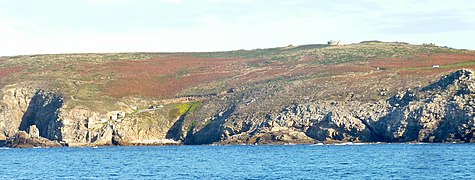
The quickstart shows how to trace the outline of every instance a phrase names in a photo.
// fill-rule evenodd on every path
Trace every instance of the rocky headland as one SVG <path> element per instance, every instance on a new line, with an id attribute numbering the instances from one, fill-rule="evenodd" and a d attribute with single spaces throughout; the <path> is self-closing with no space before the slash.
<path id="1" fill-rule="evenodd" d="M 311 67 L 312 63 L 325 61 L 334 57 L 327 53 L 313 54 L 306 48 L 305 53 L 297 60 L 270 62 L 271 65 L 262 64 L 258 57 L 250 59 L 250 69 L 215 80 L 209 80 L 195 84 L 191 83 L 188 87 L 169 97 L 131 96 L 127 95 L 117 96 L 101 92 L 86 91 L 82 89 L 85 81 L 72 80 L 67 82 L 74 88 L 69 89 L 64 84 L 56 85 L 42 80 L 26 78 L 13 74 L 3 76 L 0 97 L 0 146 L 19 147 L 101 146 L 112 145 L 187 145 L 210 144 L 298 144 L 360 142 L 415 142 L 444 143 L 448 142 L 467 143 L 475 142 L 474 134 L 475 126 L 475 87 L 474 72 L 470 70 L 472 61 L 460 62 L 455 66 L 449 64 L 445 68 L 421 66 L 411 70 L 380 63 L 398 60 L 382 58 L 376 62 L 373 57 L 358 61 L 319 65 Z M 179 71 L 175 78 L 186 78 L 193 75 L 192 69 L 185 72 Z M 277 76 L 273 75 L 279 68 L 284 71 Z M 138 74 L 147 80 L 149 74 Z M 193 92 L 208 88 L 205 93 Z M 353 47 L 322 47 L 344 49 Z M 249 75 L 260 71 L 264 72 L 253 76 Z M 36 73 L 30 77 L 40 77 Z M 114 78 L 122 77 L 120 73 Z M 223 81 L 228 85 L 222 86 Z"/>

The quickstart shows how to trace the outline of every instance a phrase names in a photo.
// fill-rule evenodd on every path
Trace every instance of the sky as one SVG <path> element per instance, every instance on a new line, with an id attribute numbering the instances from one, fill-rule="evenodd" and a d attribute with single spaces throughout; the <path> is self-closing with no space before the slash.
<path id="1" fill-rule="evenodd" d="M 329 40 L 340 40 L 347 43 L 354 43 L 367 40 L 374 40 L 408 42 L 414 44 L 433 43 L 437 45 L 468 49 L 475 49 L 475 0 L 359 0 L 355 1 L 345 0 L 66 0 L 0 0 L 0 56 L 32 54 L 136 52 L 184 52 L 217 51 L 279 47 L 290 45 L 319 44 L 325 43 Z"/>

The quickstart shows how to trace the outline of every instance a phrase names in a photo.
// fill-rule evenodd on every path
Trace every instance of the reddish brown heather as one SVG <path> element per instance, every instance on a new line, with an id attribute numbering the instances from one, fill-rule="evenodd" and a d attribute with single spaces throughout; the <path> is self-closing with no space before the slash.
<path id="1" fill-rule="evenodd" d="M 233 58 L 202 58 L 187 56 L 168 56 L 148 60 L 134 61 L 124 61 L 112 62 L 104 64 L 109 70 L 117 75 L 113 81 L 109 83 L 105 89 L 105 94 L 115 97 L 122 97 L 131 95 L 159 97 L 171 97 L 185 89 L 202 83 L 214 81 L 226 77 L 237 75 L 238 71 L 245 67 L 245 60 Z"/>
<path id="2" fill-rule="evenodd" d="M 0 78 L 8 76 L 14 74 L 18 73 L 22 71 L 23 67 L 18 67 L 19 66 L 15 67 L 10 67 L 0 68 Z"/>
<path id="3" fill-rule="evenodd" d="M 408 58 L 399 58 L 377 59 L 369 61 L 370 65 L 374 67 L 389 68 L 412 68 L 425 67 L 435 65 L 446 65 L 450 64 L 467 62 L 471 61 L 475 61 L 475 54 L 471 53 L 472 54 L 425 54 L 412 57 Z"/>

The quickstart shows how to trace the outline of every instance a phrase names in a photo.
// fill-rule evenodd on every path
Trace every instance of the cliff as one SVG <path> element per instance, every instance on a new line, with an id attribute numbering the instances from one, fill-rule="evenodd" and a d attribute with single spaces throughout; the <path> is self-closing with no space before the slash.
<path id="1" fill-rule="evenodd" d="M 201 125 L 193 126 L 185 139 L 185 143 L 191 144 L 226 143 L 305 143 L 328 142 L 474 142 L 473 135 L 475 127 L 474 122 L 474 85 L 473 72 L 469 70 L 459 70 L 444 76 L 439 80 L 425 87 L 402 91 L 384 100 L 374 102 L 354 101 L 339 101 L 307 100 L 289 105 L 274 113 L 262 112 L 244 113 L 246 104 L 238 100 L 228 105 L 228 109 L 215 111 L 219 112 L 208 118 L 201 118 L 202 114 L 196 116 L 192 119 L 206 119 Z"/>
<path id="2" fill-rule="evenodd" d="M 123 56 L 137 60 L 110 59 L 113 55 L 99 55 L 105 62 L 88 60 L 93 55 L 67 55 L 79 62 L 70 62 L 62 58 L 51 62 L 50 56 L 16 57 L 7 58 L 0 66 L 2 70 L 32 62 L 52 63 L 49 67 L 32 65 L 29 69 L 0 76 L 0 146 L 19 147 L 46 146 L 50 147 L 67 146 L 138 145 L 239 144 L 333 143 L 344 142 L 474 142 L 474 91 L 473 52 L 434 47 L 424 47 L 394 43 L 378 43 L 337 46 L 311 45 L 292 48 L 212 53 L 198 53 L 186 55 L 158 54 L 156 60 L 153 54 L 127 54 Z M 435 61 L 441 64 L 438 68 L 431 68 Z M 65 62 L 68 66 L 55 66 Z M 210 59 L 199 59 L 203 56 Z M 382 53 L 377 56 L 371 54 Z"/>
<path id="3" fill-rule="evenodd" d="M 253 112 L 249 113 L 249 99 L 261 99 L 258 93 L 236 92 L 210 98 L 195 113 L 183 112 L 178 116 L 168 120 L 161 116 L 166 112 L 161 109 L 150 109 L 130 116 L 118 117 L 94 121 L 101 116 L 98 112 L 81 109 L 64 109 L 62 97 L 54 92 L 9 86 L 3 90 L 3 101 L 0 125 L 4 139 L 9 139 L 7 145 L 15 147 L 29 147 L 25 144 L 54 146 L 63 145 L 77 146 L 86 145 L 149 145 L 172 144 L 248 143 L 253 144 L 339 142 L 475 142 L 473 135 L 475 127 L 474 119 L 475 91 L 474 73 L 469 70 L 458 70 L 442 77 L 437 81 L 421 88 L 402 91 L 387 99 L 371 103 L 358 101 L 323 101 L 306 99 L 302 102 L 295 102 L 275 112 Z M 254 104 L 265 103 L 266 99 L 254 100 Z M 140 116 L 144 113 L 152 116 Z M 267 108 L 271 111 L 276 106 Z"/>

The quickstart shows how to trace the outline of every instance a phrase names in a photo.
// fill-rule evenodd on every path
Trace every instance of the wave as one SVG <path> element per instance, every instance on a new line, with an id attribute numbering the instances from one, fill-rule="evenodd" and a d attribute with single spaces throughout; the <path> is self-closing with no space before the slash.
<path id="1" fill-rule="evenodd" d="M 378 143 L 358 143 L 348 142 L 344 142 L 346 143 L 341 143 L 329 144 L 332 145 L 365 145 L 376 144 L 380 144 Z"/>
<path id="2" fill-rule="evenodd" d="M 311 146 L 322 146 L 326 144 L 323 143 L 318 143 L 314 144 L 309 145 Z"/>

